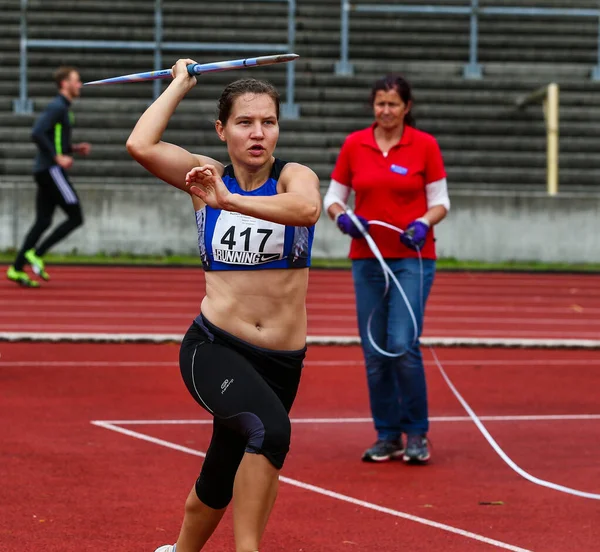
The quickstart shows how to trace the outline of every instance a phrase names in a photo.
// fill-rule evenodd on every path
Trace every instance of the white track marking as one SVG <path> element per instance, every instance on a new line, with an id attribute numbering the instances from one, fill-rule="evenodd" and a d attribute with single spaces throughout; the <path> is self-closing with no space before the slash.
<path id="1" fill-rule="evenodd" d="M 526 366 L 556 366 L 563 367 L 570 366 L 593 367 L 600 365 L 600 357 L 596 359 L 535 359 L 523 360 L 517 359 L 501 360 L 481 359 L 447 360 L 443 363 L 447 366 L 454 366 L 464 368 L 471 368 L 475 365 L 480 366 L 510 366 L 515 367 Z M 28 361 L 0 361 L 0 367 L 27 367 L 31 366 L 42 367 L 132 367 L 174 367 L 179 365 L 176 361 L 169 362 L 153 361 L 89 361 L 83 359 L 79 361 L 42 361 L 33 359 Z M 364 366 L 364 360 L 308 360 L 304 362 L 306 367 L 319 366 L 329 367 Z M 425 361 L 425 366 L 435 366 L 435 361 Z"/>
<path id="2" fill-rule="evenodd" d="M 531 317 L 509 318 L 495 318 L 490 323 L 490 317 L 474 317 L 470 316 L 456 317 L 447 317 L 436 315 L 427 323 L 443 328 L 454 328 L 467 325 L 470 327 L 483 325 L 495 327 L 497 332 L 503 332 L 502 326 L 516 327 L 523 328 L 522 333 L 527 332 L 529 326 L 568 326 L 572 329 L 579 326 L 588 328 L 591 324 L 597 324 L 597 318 L 592 316 L 586 317 L 551 317 L 537 318 Z M 347 321 L 353 325 L 357 322 L 355 313 L 343 314 L 312 314 L 308 312 L 308 322 L 320 322 L 325 321 L 340 322 Z M 162 314 L 150 314 L 147 318 L 157 318 Z M 133 317 L 138 313 L 124 313 L 129 317 Z M 24 312 L 22 317 L 27 318 L 27 314 L 32 315 L 28 312 Z M 40 313 L 44 316 L 51 317 L 50 313 Z M 113 313 L 106 313 L 107 317 Z M 63 314 L 66 318 L 68 313 Z M 90 316 L 86 312 L 85 316 Z"/>
<path id="3" fill-rule="evenodd" d="M 531 421 L 586 421 L 600 420 L 600 414 L 579 414 L 567 415 L 514 415 L 492 416 L 480 416 L 479 420 L 494 422 Z M 96 420 L 91 423 L 98 424 L 135 425 L 199 425 L 212 424 L 212 418 L 204 419 L 170 419 L 163 420 L 159 419 L 149 420 Z M 292 418 L 291 422 L 295 424 L 341 424 L 372 423 L 372 418 L 368 417 L 357 417 L 353 418 Z M 429 418 L 430 422 L 438 423 L 459 422 L 470 422 L 473 420 L 468 416 L 439 416 Z"/>
<path id="4" fill-rule="evenodd" d="M 280 481 L 287 484 L 331 498 L 375 511 L 404 519 L 487 544 L 498 548 L 515 552 L 532 552 L 526 549 L 515 546 L 471 532 L 403 512 L 384 507 L 319 487 L 280 475 Z M 91 421 L 93 425 L 117 432 L 128 436 L 192 455 L 200 457 L 206 457 L 204 452 L 186 447 L 161 439 L 156 438 L 137 432 L 129 430 L 107 422 Z"/>
<path id="5" fill-rule="evenodd" d="M 562 335 L 561 339 L 545 339 L 496 337 L 484 338 L 458 337 L 424 337 L 420 339 L 422 345 L 449 347 L 488 347 L 511 348 L 549 348 L 556 349 L 565 348 L 600 349 L 600 340 L 596 332 L 579 333 L 580 336 L 592 336 L 597 339 L 564 339 L 564 333 L 554 332 L 558 335 Z M 128 342 L 132 343 L 147 342 L 155 343 L 170 342 L 180 343 L 183 337 L 182 333 L 161 333 L 141 334 L 137 333 L 47 332 L 6 332 L 0 331 L 0 341 L 32 341 L 55 342 L 116 342 L 121 343 Z M 359 336 L 335 335 L 308 335 L 307 340 L 307 345 L 330 345 L 334 346 L 361 345 Z M 8 326 L 0 324 L 0 328 Z M 114 331 L 114 327 L 106 328 Z"/>
<path id="6" fill-rule="evenodd" d="M 465 328 L 460 331 L 465 337 L 473 342 L 478 341 L 482 343 L 491 342 L 503 343 L 512 342 L 542 341 L 559 343 L 562 341 L 599 341 L 600 330 L 596 331 L 573 331 L 533 330 L 525 328 L 522 330 L 507 330 L 499 328 L 494 328 L 481 330 L 473 328 Z M 447 332 L 447 328 L 433 328 L 430 330 L 443 334 Z M 449 335 L 448 339 L 455 339 Z M 435 326 L 431 322 L 429 326 Z"/>
<path id="7" fill-rule="evenodd" d="M 46 311 L 32 311 L 28 310 L 24 311 L 11 313 L 11 319 L 23 318 L 28 321 L 34 316 L 41 319 L 52 320 L 68 319 L 68 320 L 80 318 L 101 320 L 102 319 L 117 320 L 128 319 L 149 319 L 154 320 L 159 319 L 172 319 L 178 321 L 188 321 L 194 318 L 197 314 L 196 309 L 192 308 L 188 305 L 187 309 L 176 312 L 165 312 L 155 311 L 151 312 L 147 310 L 141 311 L 123 311 L 116 308 L 113 312 L 109 310 L 93 311 L 84 310 L 80 311 L 71 310 L 63 312 L 54 310 Z"/>
<path id="8" fill-rule="evenodd" d="M 85 360 L 77 361 L 42 361 L 32 360 L 30 361 L 0 361 L 0 367 L 27 367 L 31 366 L 40 367 L 173 367 L 178 366 L 178 362 L 166 362 L 150 361 L 146 362 L 140 361 L 89 361 Z"/>

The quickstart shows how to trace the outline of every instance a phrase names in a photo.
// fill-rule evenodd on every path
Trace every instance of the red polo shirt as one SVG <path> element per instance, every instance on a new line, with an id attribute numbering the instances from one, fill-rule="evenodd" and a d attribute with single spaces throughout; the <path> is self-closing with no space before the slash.
<path id="1" fill-rule="evenodd" d="M 350 134 L 342 147 L 332 175 L 333 179 L 351 188 L 355 193 L 355 213 L 369 220 L 379 220 L 404 229 L 411 222 L 425 214 L 428 210 L 425 185 L 446 177 L 442 156 L 437 142 L 433 136 L 409 126 L 405 126 L 401 140 L 393 146 L 385 157 L 375 141 L 374 124 L 367 128 Z M 370 233 L 385 258 L 418 257 L 417 252 L 405 247 L 400 241 L 397 233 L 383 227 L 371 225 Z M 353 239 L 350 248 L 350 259 L 372 258 L 373 255 L 364 239 Z M 429 233 L 421 253 L 423 258 L 436 259 L 433 228 Z"/>

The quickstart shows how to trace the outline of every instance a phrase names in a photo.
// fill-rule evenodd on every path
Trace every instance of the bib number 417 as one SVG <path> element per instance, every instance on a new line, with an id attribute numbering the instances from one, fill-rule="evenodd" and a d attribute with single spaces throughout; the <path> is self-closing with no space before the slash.
<path id="1" fill-rule="evenodd" d="M 285 235 L 285 226 L 280 224 L 262 220 L 240 214 L 222 211 L 217 221 L 212 240 L 212 246 L 214 261 L 242 265 L 252 265 L 265 263 L 283 258 Z"/>
<path id="2" fill-rule="evenodd" d="M 227 246 L 229 250 L 233 250 L 237 244 L 235 237 L 236 226 L 231 226 L 225 233 L 221 239 L 220 243 Z M 258 252 L 263 253 L 269 238 L 273 233 L 273 229 L 260 228 L 255 229 L 255 234 L 263 236 L 258 247 Z M 244 239 L 244 251 L 250 251 L 252 228 L 249 227 L 239 233 L 239 237 Z"/>

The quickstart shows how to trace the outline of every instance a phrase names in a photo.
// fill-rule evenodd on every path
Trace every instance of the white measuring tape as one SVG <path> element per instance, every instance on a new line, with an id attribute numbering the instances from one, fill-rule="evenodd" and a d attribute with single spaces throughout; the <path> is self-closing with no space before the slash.
<path id="1" fill-rule="evenodd" d="M 504 451 L 493 438 L 479 418 L 464 398 L 460 394 L 445 371 L 434 350 L 431 346 L 429 348 L 436 364 L 443 378 L 454 395 L 492 448 L 508 466 L 523 478 L 537 485 L 568 494 L 590 499 L 600 500 L 600 494 L 582 491 L 541 479 L 531 475 L 516 464 Z M 419 337 L 418 326 L 414 312 L 402 287 L 391 269 L 385 261 L 377 245 L 351 209 L 346 207 L 345 211 L 355 225 L 359 229 L 374 255 L 379 262 L 384 273 L 385 281 L 385 292 L 382 298 L 382 302 L 389 290 L 389 280 L 390 276 L 400 292 L 407 307 L 413 323 L 414 333 L 413 345 L 417 343 Z M 396 354 L 387 352 L 379 347 L 374 340 L 370 329 L 372 318 L 378 306 L 375 306 L 369 317 L 367 327 L 367 332 L 370 343 L 377 352 L 387 357 L 397 358 L 403 355 L 406 351 Z M 385 222 L 375 220 L 369 221 L 369 225 L 383 226 L 402 235 L 403 230 Z M 421 286 L 421 315 L 424 316 L 423 275 L 422 258 L 417 248 L 420 264 Z"/>
<path id="2" fill-rule="evenodd" d="M 389 291 L 391 278 L 399 291 L 407 308 L 413 327 L 413 339 L 412 346 L 418 342 L 419 334 L 418 324 L 413 310 L 402 286 L 391 269 L 385 261 L 378 247 L 366 229 L 350 208 L 346 208 L 346 212 L 356 227 L 359 229 L 379 263 L 383 271 L 385 282 L 385 290 L 381 300 L 383 302 Z M 398 353 L 392 353 L 384 350 L 374 340 L 371 329 L 371 325 L 373 317 L 379 305 L 375 305 L 368 319 L 367 326 L 367 333 L 369 341 L 373 348 L 380 354 L 389 358 L 397 358 L 404 355 L 407 351 L 402 351 Z M 403 230 L 382 221 L 369 221 L 369 225 L 377 225 L 386 227 L 401 234 Z M 421 287 L 421 312 L 423 315 L 423 272 L 421 263 L 420 267 Z M 420 253 L 418 251 L 420 260 L 421 260 Z"/>

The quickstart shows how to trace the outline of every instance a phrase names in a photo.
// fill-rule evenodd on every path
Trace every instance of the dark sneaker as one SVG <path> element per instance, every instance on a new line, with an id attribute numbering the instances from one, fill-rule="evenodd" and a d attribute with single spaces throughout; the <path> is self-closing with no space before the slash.
<path id="1" fill-rule="evenodd" d="M 430 458 L 429 443 L 426 435 L 408 435 L 407 437 L 406 450 L 404 451 L 403 458 L 404 462 L 423 464 L 428 462 Z"/>
<path id="2" fill-rule="evenodd" d="M 362 457 L 362 461 L 369 462 L 381 462 L 388 461 L 395 458 L 401 457 L 404 452 L 404 447 L 402 442 L 402 438 L 395 440 L 379 440 L 371 447 L 364 452 Z"/>

